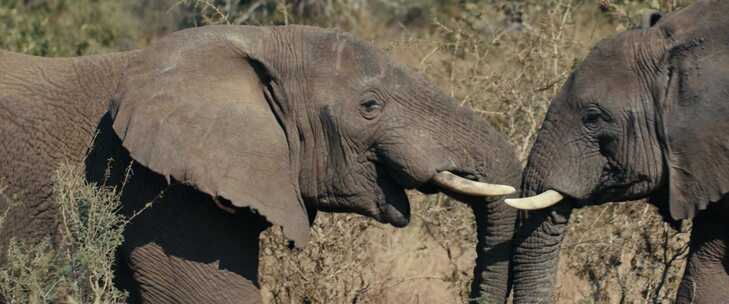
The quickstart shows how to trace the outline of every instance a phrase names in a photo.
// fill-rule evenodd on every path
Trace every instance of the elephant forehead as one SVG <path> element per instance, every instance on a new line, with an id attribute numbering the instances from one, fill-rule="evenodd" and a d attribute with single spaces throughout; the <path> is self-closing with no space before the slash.
<path id="1" fill-rule="evenodd" d="M 313 77 L 338 77 L 339 81 L 350 79 L 351 80 L 360 80 L 364 77 L 373 78 L 383 78 L 390 64 L 386 55 L 379 50 L 367 43 L 358 40 L 347 34 L 332 32 L 322 36 L 311 37 L 307 42 L 312 50 L 304 53 L 307 65 L 307 73 Z"/>
<path id="2" fill-rule="evenodd" d="M 639 89 L 639 81 L 635 74 L 629 71 L 608 71 L 597 69 L 592 69 L 585 71 L 580 71 L 575 79 L 571 94 L 574 99 L 582 103 L 597 103 L 609 101 L 619 103 L 622 101 L 632 101 L 637 94 Z"/>
<path id="3" fill-rule="evenodd" d="M 608 101 L 619 103 L 622 101 L 630 102 L 635 100 L 635 97 L 639 95 L 643 83 L 635 69 L 621 58 L 610 56 L 591 55 L 575 72 L 573 76 L 572 82 L 569 86 L 569 93 L 574 100 L 584 103 L 598 103 Z"/>

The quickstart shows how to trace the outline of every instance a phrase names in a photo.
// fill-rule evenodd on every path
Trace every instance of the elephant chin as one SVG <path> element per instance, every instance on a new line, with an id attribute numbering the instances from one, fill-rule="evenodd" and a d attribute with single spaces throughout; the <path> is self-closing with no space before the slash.
<path id="1" fill-rule="evenodd" d="M 391 224 L 396 227 L 400 228 L 404 227 L 408 225 L 410 221 L 410 205 L 407 198 L 403 200 L 400 199 L 392 201 L 388 201 L 384 204 L 380 206 L 380 209 L 382 217 L 382 222 Z"/>
<path id="2" fill-rule="evenodd" d="M 398 175 L 384 167 L 377 166 L 378 179 L 375 188 L 365 196 L 373 199 L 368 202 L 374 202 L 376 208 L 368 208 L 371 217 L 382 223 L 389 224 L 399 228 L 409 225 L 411 213 L 409 200 L 405 191 L 407 187 L 401 183 L 402 179 L 397 178 Z M 375 196 L 370 196 L 375 193 Z"/>

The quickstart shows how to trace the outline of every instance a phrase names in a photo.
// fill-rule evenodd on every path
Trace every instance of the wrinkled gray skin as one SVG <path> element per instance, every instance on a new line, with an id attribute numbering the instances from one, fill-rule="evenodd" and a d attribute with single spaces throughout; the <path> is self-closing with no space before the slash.
<path id="1" fill-rule="evenodd" d="M 431 83 L 389 60 L 384 53 L 345 34 L 308 27 L 230 27 L 202 27 L 174 33 L 143 50 L 97 56 L 60 59 L 40 58 L 4 52 L 0 54 L 0 174 L 8 186 L 7 192 L 24 204 L 12 210 L 1 232 L 0 250 L 12 236 L 26 239 L 57 238 L 57 213 L 50 198 L 53 170 L 61 160 L 82 161 L 88 149 L 87 179 L 121 186 L 128 166 L 132 170 L 122 195 L 123 213 L 131 215 L 152 200 L 152 206 L 135 218 L 125 231 L 125 242 L 119 252 L 118 283 L 131 291 L 132 302 L 163 303 L 259 303 L 257 276 L 259 233 L 271 224 L 282 225 L 285 235 L 300 248 L 307 242 L 310 224 L 316 210 L 359 213 L 399 227 L 408 225 L 410 210 L 404 189 L 417 189 L 427 194 L 442 191 L 428 181 L 438 172 L 448 170 L 467 178 L 493 183 L 519 185 L 521 172 L 512 147 L 484 119 L 436 89 Z M 498 200 L 490 203 L 481 198 L 464 197 L 443 191 L 471 205 L 476 214 L 479 240 L 473 295 L 486 297 L 490 303 L 503 302 L 508 291 L 508 270 L 516 213 Z M 93 146 L 88 146 L 97 130 L 98 134 Z"/>
<path id="2" fill-rule="evenodd" d="M 659 13 L 647 16 L 645 25 L 600 42 L 569 78 L 560 95 L 553 100 L 529 158 L 524 174 L 523 194 L 530 196 L 551 189 L 559 192 L 567 198 L 551 208 L 530 213 L 524 225 L 519 229 L 513 262 L 515 303 L 550 303 L 554 294 L 560 244 L 564 236 L 572 209 L 592 204 L 648 198 L 660 208 L 669 221 L 694 218 L 689 261 L 677 298 L 677 303 L 724 303 L 729 297 L 729 283 L 727 245 L 729 241 L 729 215 L 725 196 L 729 189 L 729 32 L 729 1 L 700 1 L 694 5 L 662 18 Z"/>

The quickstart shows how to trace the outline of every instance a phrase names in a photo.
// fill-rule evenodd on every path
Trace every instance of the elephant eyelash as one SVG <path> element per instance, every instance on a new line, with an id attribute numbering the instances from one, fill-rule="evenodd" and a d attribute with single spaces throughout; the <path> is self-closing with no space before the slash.
<path id="1" fill-rule="evenodd" d="M 374 110 L 375 109 L 380 108 L 384 105 L 382 103 L 378 101 L 373 99 L 369 99 L 361 104 L 364 108 L 370 111 Z"/>
<path id="2" fill-rule="evenodd" d="M 586 123 L 595 123 L 599 121 L 602 117 L 602 115 L 601 113 L 591 112 L 590 113 L 586 113 L 583 117 L 583 122 Z"/>
<path id="3" fill-rule="evenodd" d="M 385 106 L 384 102 L 373 98 L 369 98 L 364 101 L 360 103 L 360 112 L 363 117 L 369 120 L 373 119 L 379 116 Z"/>
<path id="4" fill-rule="evenodd" d="M 584 110 L 582 116 L 582 120 L 583 124 L 589 127 L 596 127 L 600 121 L 608 122 L 612 122 L 613 120 L 611 116 L 608 112 L 598 105 L 591 105 Z"/>
<path id="5" fill-rule="evenodd" d="M 604 116 L 602 111 L 596 108 L 588 108 L 582 115 L 582 123 L 587 127 L 590 129 L 594 129 L 598 124 L 601 120 L 604 120 Z"/>

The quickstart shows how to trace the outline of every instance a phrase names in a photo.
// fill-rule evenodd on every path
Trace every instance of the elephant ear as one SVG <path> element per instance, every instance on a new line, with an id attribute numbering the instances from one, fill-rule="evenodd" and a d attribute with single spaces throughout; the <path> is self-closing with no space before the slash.
<path id="1" fill-rule="evenodd" d="M 248 51 L 264 40 L 259 36 L 246 42 L 246 32 L 229 33 L 216 28 L 200 28 L 176 33 L 135 54 L 126 70 L 117 95 L 113 98 L 110 110 L 113 120 L 113 128 L 134 160 L 163 176 L 192 186 L 216 199 L 223 198 L 236 207 L 248 207 L 264 216 L 269 222 L 282 226 L 286 236 L 301 247 L 307 243 L 309 232 L 309 219 L 298 187 L 298 171 L 295 167 L 282 118 L 274 111 L 275 96 L 270 82 L 274 73 L 266 61 Z"/>
<path id="2" fill-rule="evenodd" d="M 676 220 L 693 218 L 700 210 L 706 209 L 710 203 L 719 201 L 729 190 L 729 103 L 729 46 L 702 40 L 694 40 L 671 48 L 666 56 L 664 73 L 659 100 L 658 108 L 663 110 L 659 120 L 663 123 L 662 141 L 665 145 L 664 154 L 668 180 L 668 197 L 671 216 Z"/>

